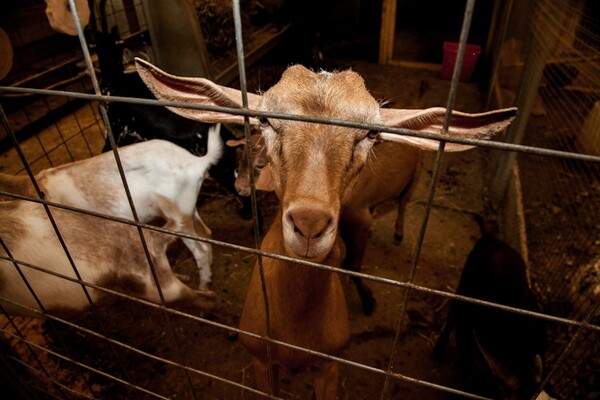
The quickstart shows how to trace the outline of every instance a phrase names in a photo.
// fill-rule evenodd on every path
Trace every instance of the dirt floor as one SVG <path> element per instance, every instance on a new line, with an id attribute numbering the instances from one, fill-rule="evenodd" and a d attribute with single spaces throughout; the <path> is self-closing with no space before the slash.
<path id="1" fill-rule="evenodd" d="M 237 384 L 250 385 L 252 381 L 249 356 L 238 342 L 236 333 L 225 327 L 237 327 L 255 256 L 228 247 L 214 246 L 213 287 L 222 300 L 222 308 L 209 318 L 210 323 L 167 314 L 163 311 L 121 300 L 115 305 L 98 308 L 98 314 L 87 313 L 71 321 L 120 342 L 112 343 L 80 330 L 49 322 L 22 322 L 30 327 L 32 341 L 41 341 L 52 350 L 104 372 L 100 374 L 74 367 L 72 363 L 53 356 L 40 355 L 58 381 L 65 385 L 109 399 L 121 398 L 136 399 L 156 398 L 145 390 L 173 399 L 192 399 L 190 381 L 197 399 L 240 399 L 249 397 Z M 382 371 L 393 365 L 393 371 L 411 380 L 396 379 L 389 382 L 385 399 L 455 399 L 455 395 L 423 385 L 420 381 L 460 389 L 454 354 L 441 367 L 433 362 L 430 354 L 448 309 L 448 302 L 442 298 L 420 292 L 410 292 L 405 314 L 401 308 L 405 291 L 397 287 L 368 281 L 376 297 L 377 307 L 372 316 L 364 317 L 354 286 L 344 278 L 351 321 L 352 341 L 343 357 L 351 362 L 363 364 L 366 368 L 341 365 L 340 399 L 371 399 L 380 397 L 384 382 Z M 415 283 L 429 288 L 454 292 L 462 266 L 479 233 L 471 212 L 481 213 L 484 209 L 486 184 L 483 177 L 489 155 L 485 150 L 477 149 L 462 153 L 444 155 L 441 179 L 437 189 L 421 255 L 416 268 Z M 409 278 L 435 154 L 427 154 L 417 189 L 407 208 L 405 238 L 400 246 L 393 244 L 393 226 L 396 216 L 395 200 L 391 200 L 376 209 L 363 272 L 401 282 Z M 374 96 L 401 108 L 414 100 L 421 80 L 428 80 L 430 88 L 425 97 L 425 106 L 445 105 L 450 81 L 439 80 L 436 73 L 358 63 L 351 66 L 364 77 Z M 254 247 L 252 220 L 240 217 L 240 203 L 230 194 L 210 181 L 203 187 L 199 202 L 201 216 L 213 232 L 213 239 L 233 244 Z M 304 399 L 311 397 L 310 375 L 305 372 L 283 378 L 282 393 L 283 398 Z M 473 112 L 480 110 L 481 98 L 476 84 L 462 83 L 458 92 L 457 109 Z M 195 276 L 195 266 L 185 247 L 176 245 L 169 253 L 177 271 Z M 259 193 L 258 202 L 267 226 L 276 212 L 277 201 L 273 194 Z M 395 358 L 390 364 L 398 324 L 403 315 Z M 132 388 L 117 382 L 105 373 L 130 382 L 142 389 Z M 20 350 L 33 366 L 36 362 L 21 345 Z M 182 364 L 201 373 L 186 371 L 170 363 Z M 123 347 L 119 343 L 138 349 L 133 351 Z M 69 391 L 63 390 L 60 396 L 67 396 Z M 196 315 L 196 310 L 182 309 Z M 168 363 L 152 357 L 166 358 Z M 50 387 L 55 393 L 61 389 Z"/>

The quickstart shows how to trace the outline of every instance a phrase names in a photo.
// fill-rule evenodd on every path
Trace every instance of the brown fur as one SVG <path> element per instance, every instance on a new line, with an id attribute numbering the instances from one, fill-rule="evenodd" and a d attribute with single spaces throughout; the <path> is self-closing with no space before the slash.
<path id="1" fill-rule="evenodd" d="M 0 173 L 0 190 L 10 193 L 18 194 L 23 196 L 38 197 L 36 192 L 31 181 L 28 176 L 16 175 L 18 176 Z M 16 199 L 11 196 L 0 195 L 0 201 L 8 201 Z"/>
<path id="2" fill-rule="evenodd" d="M 274 120 L 269 127 L 263 128 L 277 194 L 282 203 L 278 216 L 263 240 L 261 248 L 265 251 L 313 260 L 336 267 L 341 266 L 340 251 L 336 229 L 341 207 L 365 161 L 373 142 L 365 138 L 365 132 L 353 129 L 299 122 Z M 349 344 L 350 332 L 346 302 L 338 274 L 287 262 L 263 258 L 265 277 L 268 296 L 272 338 L 328 354 L 339 355 Z M 345 112 L 343 117 L 378 122 L 378 105 L 368 94 L 360 77 L 348 72 L 334 75 L 313 73 L 301 67 L 294 67 L 285 72 L 280 83 L 265 93 L 262 109 L 326 116 L 328 102 L 345 92 L 352 92 L 356 98 L 371 104 L 370 112 Z M 275 365 L 289 371 L 312 366 L 315 378 L 314 383 L 317 399 L 332 399 L 337 396 L 338 368 L 337 363 L 312 355 L 275 345 L 272 354 Z M 240 323 L 241 330 L 265 335 L 265 314 L 260 279 L 257 266 L 250 283 Z M 240 340 L 253 356 L 257 385 L 260 390 L 268 392 L 266 348 L 264 341 L 241 335 Z M 290 237 L 288 223 L 295 227 L 296 236 Z M 287 89 L 287 85 L 293 85 L 297 91 Z M 320 239 L 333 240 L 329 246 L 325 240 Z M 351 99 L 353 94 L 345 94 Z"/>
<path id="3" fill-rule="evenodd" d="M 123 293 L 127 293 L 136 297 L 141 297 L 145 294 L 146 286 L 142 279 L 135 275 L 126 273 L 121 273 L 118 271 L 110 271 L 98 280 L 98 286 L 108 289 Z"/>
<path id="4" fill-rule="evenodd" d="M 403 238 L 405 208 L 417 183 L 421 161 L 421 150 L 399 143 L 388 142 L 375 145 L 369 156 L 366 165 L 358 175 L 357 182 L 343 206 L 340 218 L 340 232 L 346 246 L 346 254 L 343 264 L 344 269 L 360 272 L 372 220 L 372 209 L 387 200 L 394 198 L 398 200 L 397 215 L 394 232 L 395 243 L 399 244 Z M 235 185 L 241 195 L 250 195 L 250 180 L 246 159 L 242 158 L 238 166 L 238 175 Z M 370 290 L 363 284 L 361 279 L 352 277 L 359 292 L 365 313 L 369 316 L 374 310 L 375 302 Z M 264 165 L 267 157 L 262 136 L 252 135 L 254 144 L 253 165 L 259 164 Z M 270 168 L 260 169 L 255 168 L 256 189 L 272 190 Z"/>

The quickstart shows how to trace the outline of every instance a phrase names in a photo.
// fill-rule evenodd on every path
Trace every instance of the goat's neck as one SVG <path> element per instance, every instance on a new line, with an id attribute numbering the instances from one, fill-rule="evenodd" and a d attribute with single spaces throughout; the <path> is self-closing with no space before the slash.
<path id="1" fill-rule="evenodd" d="M 267 278 L 273 286 L 270 287 L 279 295 L 286 298 L 285 304 L 299 312 L 306 311 L 316 306 L 320 306 L 331 293 L 332 285 L 340 285 L 338 275 L 327 270 L 314 267 L 300 265 L 296 263 L 273 259 L 269 259 L 265 262 Z M 279 254 L 286 254 L 283 242 L 283 234 L 281 220 L 281 211 L 268 232 L 263 243 L 263 251 Z M 321 263 L 327 265 L 338 267 L 341 261 L 339 248 L 337 240 L 329 254 Z"/>

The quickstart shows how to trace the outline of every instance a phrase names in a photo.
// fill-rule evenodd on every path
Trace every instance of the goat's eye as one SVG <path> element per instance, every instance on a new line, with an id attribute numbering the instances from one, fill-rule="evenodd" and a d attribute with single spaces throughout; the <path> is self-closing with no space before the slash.
<path id="1" fill-rule="evenodd" d="M 379 133 L 380 132 L 375 130 L 371 130 L 367 132 L 367 137 L 370 139 L 376 139 L 378 137 Z"/>
<path id="2" fill-rule="evenodd" d="M 262 127 L 270 126 L 269 125 L 269 121 L 267 117 L 259 117 L 259 122 Z"/>

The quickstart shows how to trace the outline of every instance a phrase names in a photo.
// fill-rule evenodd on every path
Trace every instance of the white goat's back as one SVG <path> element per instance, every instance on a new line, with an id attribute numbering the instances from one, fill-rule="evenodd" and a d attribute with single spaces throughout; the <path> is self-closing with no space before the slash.
<path id="1" fill-rule="evenodd" d="M 192 215 L 206 171 L 219 160 L 222 152 L 222 144 L 217 127 L 209 132 L 209 153 L 203 157 L 196 157 L 184 149 L 170 142 L 162 140 L 151 140 L 120 148 L 118 151 L 139 218 L 144 223 L 162 214 L 158 208 L 158 198 L 162 197 L 175 200 L 181 212 Z M 47 200 L 127 218 L 133 218 L 120 176 L 117 172 L 117 166 L 112 153 L 104 153 L 96 157 L 43 171 L 38 176 L 42 190 L 46 187 L 53 190 L 46 190 Z M 94 182 L 91 186 L 87 180 Z"/>

